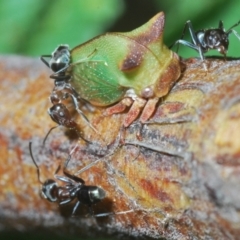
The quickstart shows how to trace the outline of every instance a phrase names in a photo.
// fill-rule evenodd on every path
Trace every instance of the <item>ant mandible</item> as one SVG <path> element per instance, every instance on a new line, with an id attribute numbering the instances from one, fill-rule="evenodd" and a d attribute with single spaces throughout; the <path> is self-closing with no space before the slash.
<path id="1" fill-rule="evenodd" d="M 73 151 L 69 154 L 68 158 L 65 163 L 64 167 L 63 172 L 65 176 L 56 175 L 60 169 L 60 164 L 55 172 L 54 176 L 57 180 L 61 181 L 66 184 L 59 187 L 56 181 L 52 179 L 48 179 L 44 182 L 41 181 L 40 176 L 40 170 L 33 156 L 32 149 L 32 142 L 30 142 L 29 145 L 30 154 L 33 162 L 36 167 L 37 171 L 38 179 L 42 186 L 41 191 L 44 198 L 51 202 L 58 202 L 61 206 L 69 203 L 76 199 L 78 200 L 73 209 L 72 214 L 73 216 L 81 203 L 88 206 L 91 216 L 100 217 L 107 216 L 111 213 L 106 213 L 94 215 L 93 212 L 92 205 L 97 203 L 104 199 L 106 195 L 105 191 L 101 188 L 96 186 L 89 186 L 85 184 L 84 180 L 67 172 L 66 169 L 68 162 L 70 161 L 71 155 Z"/>
<path id="2" fill-rule="evenodd" d="M 224 30 L 223 23 L 222 21 L 219 21 L 219 25 L 218 28 L 209 29 L 194 31 L 192 24 L 190 20 L 188 20 L 185 24 L 182 34 L 181 38 L 174 43 L 174 44 L 170 46 L 170 48 L 177 44 L 178 44 L 177 48 L 177 52 L 180 44 L 191 48 L 199 52 L 200 57 L 203 62 L 204 58 L 204 53 L 209 52 L 207 51 L 215 49 L 217 50 L 222 54 L 223 54 L 225 59 L 228 50 L 229 42 L 229 36 L 232 32 L 240 41 L 240 37 L 238 34 L 233 28 L 239 25 L 240 21 L 239 21 L 231 27 L 226 31 Z M 190 33 L 192 42 L 189 42 L 183 39 L 187 27 Z"/>

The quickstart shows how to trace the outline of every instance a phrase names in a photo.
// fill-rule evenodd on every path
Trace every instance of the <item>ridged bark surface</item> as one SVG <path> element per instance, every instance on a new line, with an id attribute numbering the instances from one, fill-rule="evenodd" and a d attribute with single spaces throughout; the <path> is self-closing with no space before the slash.
<path id="1" fill-rule="evenodd" d="M 0 61 L 1 96 L 0 141 L 1 164 L 0 169 L 0 222 L 2 230 L 13 229 L 29 230 L 38 227 L 66 232 L 70 229 L 77 234 L 91 230 L 91 235 L 101 227 L 107 232 L 125 233 L 129 235 L 173 239 L 238 239 L 240 235 L 240 91 L 240 60 L 227 61 L 212 59 L 206 60 L 207 72 L 200 60 L 190 59 L 184 63 L 182 76 L 166 97 L 160 100 L 159 105 L 152 119 L 142 128 L 140 141 L 136 136 L 140 131 L 139 124 L 134 124 L 126 130 L 122 130 L 121 125 L 125 113 L 108 116 L 104 116 L 104 109 L 97 108 L 91 112 L 85 105 L 85 113 L 98 132 L 94 132 L 78 115 L 74 115 L 84 137 L 92 142 L 88 145 L 82 140 L 77 141 L 76 134 L 63 128 L 53 129 L 43 149 L 42 142 L 49 129 L 54 125 L 46 111 L 51 105 L 48 99 L 54 82 L 49 77 L 50 73 L 39 60 L 15 56 L 1 56 Z M 89 209 L 81 205 L 76 217 L 71 218 L 72 204 L 59 208 L 56 203 L 50 203 L 39 196 L 40 185 L 37 179 L 36 169 L 30 158 L 28 144 L 31 138 L 33 142 L 33 153 L 40 168 L 42 181 L 54 177 L 54 173 L 59 164 L 63 163 L 72 148 L 78 143 L 68 167 L 68 171 L 73 174 L 88 164 L 100 158 L 98 163 L 78 176 L 85 180 L 86 184 L 100 186 L 106 191 L 107 197 L 93 208 L 96 213 L 113 212 L 115 213 L 132 209 L 133 212 L 101 218 L 86 218 Z"/>

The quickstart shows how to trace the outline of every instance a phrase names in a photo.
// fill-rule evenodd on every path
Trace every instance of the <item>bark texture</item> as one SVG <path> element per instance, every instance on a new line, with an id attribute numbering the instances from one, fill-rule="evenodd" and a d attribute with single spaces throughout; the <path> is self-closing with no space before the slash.
<path id="1" fill-rule="evenodd" d="M 53 87 L 53 80 L 49 79 L 50 72 L 39 60 L 15 56 L 1 56 L 0 61 L 1 96 L 0 141 L 1 164 L 0 169 L 0 226 L 2 230 L 20 229 L 24 231 L 38 227 L 60 232 L 74 232 L 77 236 L 84 231 L 91 236 L 100 229 L 107 233 L 124 233 L 131 236 L 146 236 L 155 238 L 178 239 L 239 239 L 240 233 L 240 89 L 240 60 L 227 61 L 212 59 L 206 60 L 207 72 L 200 60 L 193 59 L 183 62 L 183 74 L 166 98 L 161 99 L 154 115 L 141 131 L 141 141 L 136 136 L 140 130 L 139 124 L 134 124 L 124 131 L 121 126 L 125 113 L 105 117 L 103 108 L 90 109 L 84 105 L 85 113 L 98 132 L 94 132 L 79 115 L 74 115 L 84 137 L 92 142 L 88 144 L 77 138 L 75 133 L 62 127 L 55 129 L 49 136 L 43 149 L 42 142 L 47 132 L 54 125 L 46 111 L 51 105 L 48 98 Z M 85 217 L 89 210 L 81 205 L 76 217 L 71 217 L 73 204 L 61 207 L 54 203 L 50 203 L 39 196 L 40 185 L 37 178 L 36 168 L 30 157 L 28 143 L 32 139 L 33 145 L 33 153 L 40 168 L 42 181 L 54 177 L 54 173 L 59 164 L 63 164 L 72 148 L 77 144 L 67 171 L 84 179 L 86 184 L 100 186 L 106 191 L 107 197 L 93 208 L 95 213 L 112 212 L 116 213 L 132 209 L 132 212 L 100 218 Z M 76 172 L 99 158 L 100 160 L 94 166 L 80 174 Z"/>

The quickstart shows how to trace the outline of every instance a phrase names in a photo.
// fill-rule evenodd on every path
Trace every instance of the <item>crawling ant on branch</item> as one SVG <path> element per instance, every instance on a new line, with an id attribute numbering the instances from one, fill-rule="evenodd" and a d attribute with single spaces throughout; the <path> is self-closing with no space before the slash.
<path id="1" fill-rule="evenodd" d="M 42 185 L 41 192 L 44 198 L 51 202 L 58 202 L 60 206 L 71 202 L 76 199 L 78 200 L 73 209 L 72 214 L 73 216 L 81 203 L 88 206 L 90 212 L 92 216 L 93 214 L 92 205 L 99 202 L 104 199 L 106 195 L 105 191 L 101 188 L 96 186 L 89 186 L 85 184 L 84 180 L 67 172 L 66 169 L 67 165 L 70 160 L 72 152 L 70 153 L 66 162 L 64 166 L 63 172 L 65 176 L 56 175 L 60 169 L 60 165 L 56 170 L 54 175 L 55 179 L 56 179 L 65 183 L 65 186 L 58 186 L 57 182 L 52 179 L 48 179 L 44 182 L 41 181 L 40 174 L 40 170 L 33 156 L 32 147 L 32 142 L 30 142 L 29 145 L 30 154 L 33 162 L 37 169 L 38 180 Z"/>
<path id="2" fill-rule="evenodd" d="M 42 55 L 40 59 L 45 65 L 51 69 L 54 73 L 50 75 L 50 78 L 54 79 L 54 87 L 50 96 L 50 100 L 53 105 L 52 107 L 48 109 L 48 113 L 53 121 L 57 123 L 59 126 L 63 126 L 72 129 L 76 131 L 80 138 L 89 143 L 91 142 L 87 140 L 78 132 L 77 124 L 73 119 L 69 111 L 65 105 L 61 101 L 66 99 L 71 98 L 75 109 L 83 118 L 92 129 L 96 132 L 98 132 L 91 124 L 85 114 L 80 110 L 79 106 L 80 102 L 84 101 L 75 90 L 72 86 L 70 82 L 71 76 L 66 73 L 67 69 L 69 68 L 70 60 L 70 53 L 66 49 L 66 45 L 61 45 L 50 55 Z M 52 127 L 49 131 L 43 142 L 45 143 L 46 139 L 52 130 L 57 127 Z M 48 62 L 46 58 L 51 58 Z"/>
<path id="3" fill-rule="evenodd" d="M 30 140 L 29 145 L 29 149 L 31 158 L 37 170 L 38 181 L 42 185 L 41 190 L 42 196 L 50 202 L 58 202 L 60 206 L 67 204 L 75 200 L 77 200 L 72 212 L 73 216 L 76 212 L 81 203 L 82 205 L 88 206 L 90 215 L 96 217 L 105 217 L 111 215 L 124 214 L 130 212 L 134 212 L 131 210 L 114 213 L 113 212 L 107 213 L 94 214 L 92 207 L 95 204 L 103 200 L 106 196 L 106 192 L 100 187 L 96 186 L 86 185 L 83 179 L 71 174 L 67 172 L 67 166 L 71 158 L 71 156 L 75 149 L 77 145 L 73 148 L 65 162 L 63 170 L 64 176 L 57 175 L 62 165 L 59 165 L 54 174 L 54 178 L 59 181 L 63 182 L 66 185 L 59 186 L 57 182 L 53 179 L 48 179 L 43 182 L 40 177 L 40 169 L 33 155 L 32 147 L 32 143 Z M 85 167 L 84 166 L 84 171 L 88 169 L 101 160 L 99 159 L 94 162 Z"/>
<path id="4" fill-rule="evenodd" d="M 204 58 L 204 53 L 208 52 L 210 50 L 218 50 L 222 55 L 223 53 L 225 60 L 228 49 L 229 43 L 229 35 L 232 33 L 237 37 L 240 42 L 240 37 L 239 35 L 233 28 L 239 25 L 240 21 L 239 21 L 231 27 L 226 31 L 225 30 L 222 21 L 219 21 L 219 25 L 218 28 L 207 29 L 197 30 L 199 31 L 194 31 L 192 24 L 190 20 L 188 20 L 185 24 L 182 34 L 181 38 L 169 47 L 171 48 L 175 45 L 178 44 L 177 49 L 178 52 L 179 44 L 181 44 L 188 47 L 193 49 L 199 52 L 200 57 L 203 62 Z M 188 29 L 190 33 L 192 42 L 189 42 L 183 39 L 185 33 L 187 28 L 189 28 Z"/>

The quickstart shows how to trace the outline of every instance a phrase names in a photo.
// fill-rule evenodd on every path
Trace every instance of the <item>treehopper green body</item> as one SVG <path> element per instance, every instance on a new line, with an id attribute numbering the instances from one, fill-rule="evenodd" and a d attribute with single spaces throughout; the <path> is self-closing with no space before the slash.
<path id="1" fill-rule="evenodd" d="M 140 121 L 144 123 L 150 118 L 154 111 L 159 98 L 167 94 L 180 76 L 180 70 L 179 59 L 177 55 L 166 47 L 163 42 L 163 33 L 165 18 L 164 13 L 160 12 L 146 23 L 140 27 L 130 32 L 122 33 L 106 33 L 76 47 L 71 50 L 69 62 L 64 68 L 55 72 L 55 80 L 60 74 L 70 79 L 68 84 L 79 97 L 86 100 L 95 106 L 108 107 L 105 112 L 109 115 L 124 111 L 127 107 L 131 107 L 124 120 L 123 124 L 126 128 L 138 117 L 141 111 Z"/>

